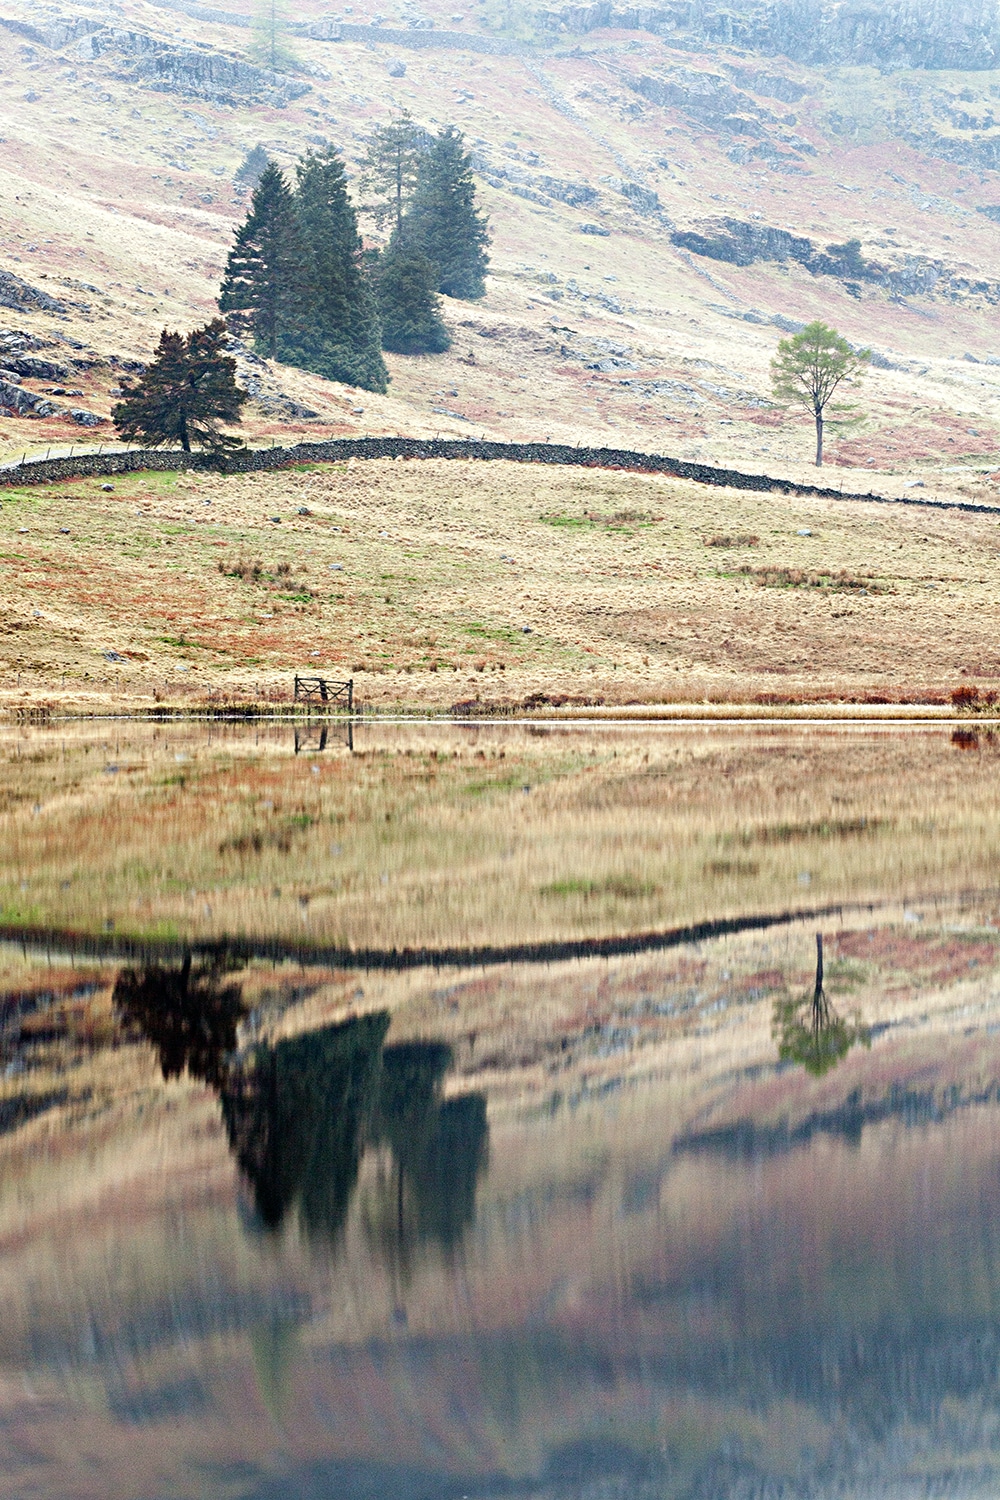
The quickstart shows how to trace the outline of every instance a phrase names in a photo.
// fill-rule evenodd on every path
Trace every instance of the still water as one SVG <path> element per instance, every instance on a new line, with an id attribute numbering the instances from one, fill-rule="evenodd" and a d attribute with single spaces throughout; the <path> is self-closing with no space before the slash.
<path id="1" fill-rule="evenodd" d="M 13 731 L 2 741 L 0 1049 L 0 1495 L 27 1499 L 412 1500 L 996 1496 L 1000 1491 L 1000 785 L 1000 754 L 986 730 L 634 729 L 531 731 L 522 727 L 366 726 L 347 732 L 94 725 Z"/>

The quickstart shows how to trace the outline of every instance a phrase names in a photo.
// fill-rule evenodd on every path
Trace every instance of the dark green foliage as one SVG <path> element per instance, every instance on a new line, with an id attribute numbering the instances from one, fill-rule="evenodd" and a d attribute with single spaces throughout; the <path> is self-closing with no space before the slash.
<path id="1" fill-rule="evenodd" d="M 236 383 L 236 363 L 226 352 L 227 325 L 220 317 L 187 335 L 162 331 L 155 358 L 137 382 L 123 382 L 123 400 L 113 408 L 112 419 L 122 438 L 152 447 L 178 442 L 184 452 L 190 452 L 192 441 L 208 451 L 219 452 L 239 445 L 237 439 L 220 431 L 220 424 L 236 424 L 247 395 Z"/>
<path id="2" fill-rule="evenodd" d="M 277 1228 L 295 1203 L 307 1234 L 336 1241 L 347 1214 L 376 1097 L 382 1045 L 389 1022 L 389 1015 L 382 1011 L 260 1049 L 253 1066 L 243 1067 L 227 1084 L 221 1100 L 230 1143 L 252 1187 L 261 1221 L 268 1227 Z"/>
<path id="3" fill-rule="evenodd" d="M 361 186 L 377 195 L 374 202 L 363 206 L 380 227 L 391 221 L 396 237 L 402 233 L 404 217 L 417 181 L 420 159 L 431 141 L 428 133 L 414 122 L 408 111 L 404 111 L 397 119 L 384 126 L 377 126 L 368 138 L 366 154 L 362 162 Z"/>
<path id="4" fill-rule="evenodd" d="M 255 187 L 270 161 L 263 145 L 257 144 L 246 152 L 243 160 L 234 174 L 234 182 L 247 187 Z"/>
<path id="5" fill-rule="evenodd" d="M 332 147 L 317 154 L 310 152 L 297 166 L 297 186 L 294 200 L 303 255 L 300 297 L 309 314 L 282 343 L 284 359 L 328 378 L 382 393 L 387 389 L 388 375 L 380 350 L 380 328 L 374 294 L 367 278 L 355 210 L 348 197 L 344 165 Z"/>
<path id="6" fill-rule="evenodd" d="M 440 302 L 435 290 L 436 269 L 425 255 L 411 250 L 395 239 L 378 260 L 376 270 L 376 285 L 382 329 L 382 346 L 389 351 L 407 355 L 442 352 L 451 346 L 451 338 L 440 314 Z"/>
<path id="7" fill-rule="evenodd" d="M 335 1242 L 343 1228 L 366 1146 L 388 1146 L 395 1166 L 394 1175 L 380 1176 L 369 1229 L 386 1255 L 404 1262 L 415 1245 L 431 1239 L 450 1251 L 474 1216 L 476 1185 L 486 1162 L 488 1138 L 485 1099 L 477 1093 L 442 1101 L 442 1080 L 453 1059 L 450 1047 L 438 1042 L 413 1042 L 382 1049 L 390 1017 L 382 1011 L 257 1050 L 249 1060 L 230 1072 L 222 1087 L 222 1109 L 230 1143 L 251 1186 L 261 1223 L 276 1229 L 296 1207 L 304 1231 L 315 1241 Z"/>
<path id="8" fill-rule="evenodd" d="M 487 245 L 490 241 L 485 221 L 475 207 L 475 189 L 469 156 L 465 149 L 462 135 L 454 126 L 448 126 L 435 139 L 429 150 L 421 157 L 411 210 L 403 222 L 407 248 L 420 250 L 436 266 L 438 291 L 455 298 L 476 299 L 485 295 L 485 277 L 488 267 Z"/>
<path id="9" fill-rule="evenodd" d="M 236 1047 L 237 1026 L 245 1012 L 241 985 L 221 983 L 221 969 L 212 967 L 193 975 L 190 954 L 177 972 L 154 965 L 142 971 L 123 969 L 116 982 L 112 1001 L 126 1027 L 136 1029 L 156 1047 L 164 1079 L 179 1077 L 186 1069 L 191 1075 L 220 1088 L 225 1075 L 227 1055 Z"/>
<path id="10" fill-rule="evenodd" d="M 258 348 L 271 358 L 277 358 L 283 341 L 303 322 L 301 294 L 303 255 L 293 195 L 280 169 L 272 162 L 264 169 L 254 190 L 247 218 L 238 230 L 229 255 L 218 304 L 222 311 L 243 313 L 251 329 Z"/>

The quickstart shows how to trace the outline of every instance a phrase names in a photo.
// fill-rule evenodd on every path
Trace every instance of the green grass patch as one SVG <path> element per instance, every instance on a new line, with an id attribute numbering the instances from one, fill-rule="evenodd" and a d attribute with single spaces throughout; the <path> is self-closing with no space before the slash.
<path id="1" fill-rule="evenodd" d="M 564 897 L 582 896 L 586 899 L 609 896 L 619 899 L 641 899 L 651 897 L 657 893 L 658 888 L 653 882 L 645 881 L 628 875 L 608 877 L 601 881 L 587 880 L 576 877 L 554 882 L 540 887 L 540 894 L 547 896 Z"/>

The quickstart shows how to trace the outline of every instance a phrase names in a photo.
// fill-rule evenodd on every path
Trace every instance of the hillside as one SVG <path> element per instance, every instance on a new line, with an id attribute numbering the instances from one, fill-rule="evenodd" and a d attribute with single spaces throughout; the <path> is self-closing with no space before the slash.
<path id="1" fill-rule="evenodd" d="M 147 357 L 162 325 L 188 326 L 211 313 L 226 251 L 246 200 L 232 180 L 246 149 L 260 141 L 285 166 L 311 144 L 333 140 L 354 172 L 366 131 L 401 106 L 430 126 L 455 121 L 471 143 L 493 235 L 493 274 L 483 303 L 445 305 L 456 343 L 446 356 L 391 359 L 391 392 L 380 398 L 247 358 L 241 368 L 258 398 L 248 426 L 254 439 L 362 431 L 449 432 L 613 442 L 791 473 L 810 456 L 807 423 L 770 408 L 766 368 L 781 329 L 820 315 L 877 352 L 865 399 L 870 419 L 829 445 L 833 463 L 897 473 L 992 463 L 997 445 L 1000 368 L 991 364 L 1000 281 L 997 18 L 989 7 L 942 19 L 936 10 L 752 7 L 733 14 L 678 5 L 627 11 L 600 4 L 534 12 L 489 0 L 460 13 L 402 1 L 384 15 L 360 4 L 333 18 L 309 0 L 296 6 L 289 40 L 298 62 L 287 75 L 271 75 L 249 62 L 249 10 L 131 0 L 103 9 L 5 2 L 0 20 L 5 137 L 0 148 L 0 299 L 6 379 L 0 444 L 6 453 L 109 439 L 106 417 L 123 367 Z"/>

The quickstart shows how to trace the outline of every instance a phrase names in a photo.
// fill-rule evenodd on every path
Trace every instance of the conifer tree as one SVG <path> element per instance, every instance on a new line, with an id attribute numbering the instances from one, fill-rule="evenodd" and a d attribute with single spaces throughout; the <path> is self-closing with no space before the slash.
<path id="1" fill-rule="evenodd" d="M 287 44 L 287 18 L 284 0 L 254 0 L 251 22 L 252 40 L 250 54 L 255 61 L 275 72 L 280 68 L 295 68 L 297 60 Z"/>
<path id="2" fill-rule="evenodd" d="M 240 165 L 234 174 L 234 182 L 243 189 L 255 187 L 264 171 L 270 163 L 265 149 L 259 142 L 247 151 Z"/>
<path id="3" fill-rule="evenodd" d="M 420 159 L 429 144 L 429 134 L 414 121 L 409 111 L 403 111 L 398 118 L 383 126 L 377 126 L 368 138 L 366 154 L 362 162 L 360 185 L 376 194 L 376 201 L 362 206 L 380 227 L 391 221 L 396 237 L 402 234 L 404 219 L 417 181 Z"/>
<path id="4" fill-rule="evenodd" d="M 462 134 L 453 126 L 448 126 L 435 139 L 431 147 L 420 159 L 412 207 L 404 222 L 409 249 L 419 249 L 437 267 L 437 290 L 449 296 L 475 300 L 485 295 L 485 274 L 488 268 L 486 248 L 490 240 L 485 220 L 475 207 L 475 190 L 469 154 L 465 150 Z"/>
<path id="5" fill-rule="evenodd" d="M 377 261 L 376 279 L 379 312 L 382 325 L 382 347 L 390 351 L 407 355 L 442 352 L 450 347 L 451 339 L 440 313 L 440 301 L 435 291 L 436 269 L 426 256 L 395 237 Z"/>
<path id="6" fill-rule="evenodd" d="M 247 217 L 239 229 L 228 259 L 219 299 L 220 311 L 246 313 L 258 349 L 273 359 L 301 320 L 302 250 L 293 194 L 278 166 L 271 161 L 262 173 L 254 189 Z"/>
<path id="7" fill-rule="evenodd" d="M 136 384 L 123 381 L 123 399 L 112 410 L 112 418 L 121 437 L 149 447 L 179 443 L 184 452 L 190 452 L 192 441 L 214 453 L 240 445 L 237 439 L 221 431 L 220 424 L 236 424 L 248 394 L 235 384 L 236 361 L 226 353 L 227 328 L 224 319 L 218 318 L 187 335 L 163 329 L 155 357 Z"/>
<path id="8" fill-rule="evenodd" d="M 302 301 L 309 313 L 287 340 L 287 359 L 328 378 L 384 393 L 389 379 L 380 350 L 380 328 L 375 300 L 364 265 L 355 209 L 348 197 L 344 165 L 333 147 L 317 153 L 310 152 L 298 165 L 295 207 L 304 262 L 300 283 Z"/>

